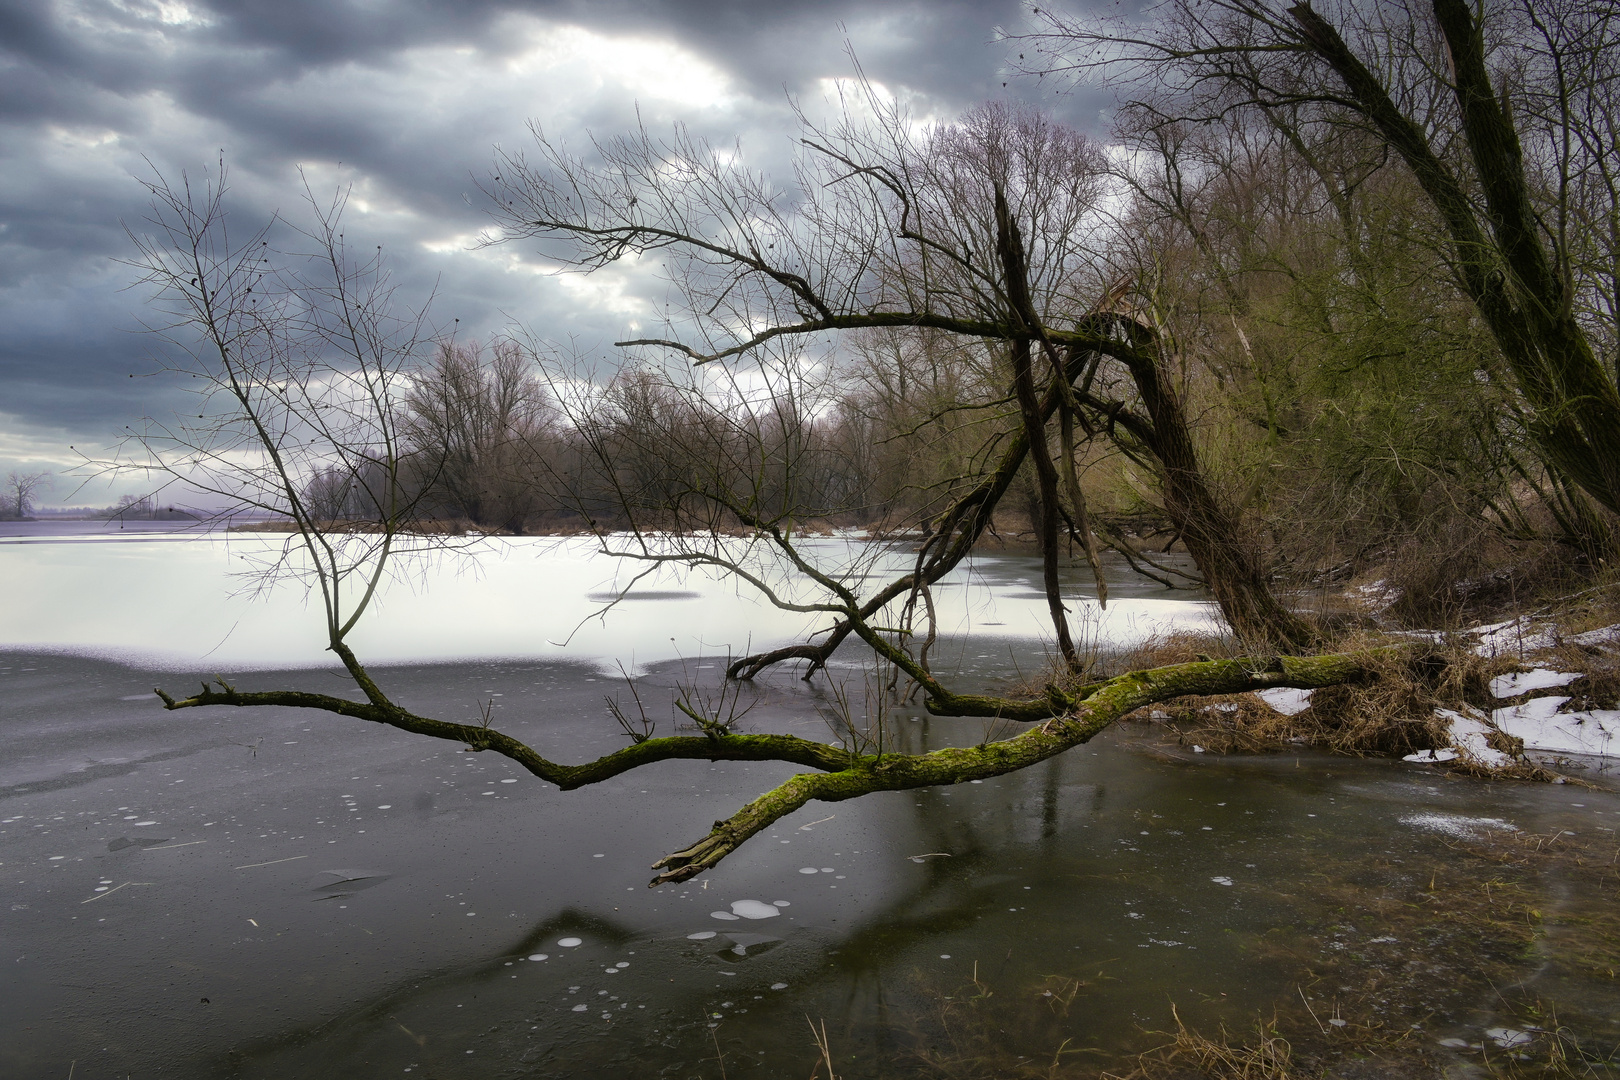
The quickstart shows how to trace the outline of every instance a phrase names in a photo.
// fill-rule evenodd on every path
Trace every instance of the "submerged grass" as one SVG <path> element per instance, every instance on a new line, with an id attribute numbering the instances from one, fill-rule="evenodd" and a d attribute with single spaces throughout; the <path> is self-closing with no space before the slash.
<path id="1" fill-rule="evenodd" d="M 1314 873 L 1275 883 L 1267 900 L 1281 909 L 1274 926 L 1241 943 L 1249 964 L 1281 975 L 1289 990 L 1247 1023 L 1223 1009 L 1213 990 L 1203 1001 L 1170 1001 L 1173 1030 L 1108 1031 L 1102 1046 L 1091 1013 L 1118 989 L 1101 970 L 991 979 L 976 964 L 968 981 L 946 985 L 919 971 L 887 1007 L 880 1051 L 852 1029 L 844 1045 L 867 1049 L 848 1058 L 842 1076 L 918 1080 L 1304 1080 L 1318 1078 L 1432 1080 L 1470 1074 L 1514 1080 L 1616 1080 L 1620 1073 L 1620 842 L 1565 834 L 1535 835 L 1488 828 L 1443 844 L 1432 861 L 1353 851 L 1313 856 Z M 1185 1020 L 1187 1004 L 1198 1004 L 1204 1021 Z"/>

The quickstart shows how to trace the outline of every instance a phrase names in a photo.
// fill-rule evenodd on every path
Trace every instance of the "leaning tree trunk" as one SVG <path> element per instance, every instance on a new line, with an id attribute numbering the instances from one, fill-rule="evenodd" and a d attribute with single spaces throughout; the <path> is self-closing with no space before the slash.
<path id="1" fill-rule="evenodd" d="M 1318 637 L 1310 625 L 1278 601 L 1253 543 L 1210 488 L 1203 473 L 1185 415 L 1175 391 L 1164 382 L 1153 348 L 1140 349 L 1127 364 L 1150 422 L 1136 425 L 1133 432 L 1158 459 L 1164 508 L 1212 593 L 1230 627 L 1244 642 L 1271 643 L 1287 648 L 1310 648 Z"/>

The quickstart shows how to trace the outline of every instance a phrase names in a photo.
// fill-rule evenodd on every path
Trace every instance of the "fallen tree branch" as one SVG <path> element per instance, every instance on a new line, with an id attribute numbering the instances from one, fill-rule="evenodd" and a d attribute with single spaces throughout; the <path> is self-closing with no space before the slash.
<path id="1" fill-rule="evenodd" d="M 650 884 L 687 880 L 711 868 L 753 835 L 812 800 L 840 801 L 873 793 L 959 783 L 1016 772 L 1084 743 L 1122 716 L 1146 705 L 1181 696 L 1235 693 L 1273 687 L 1311 689 L 1355 681 L 1365 676 L 1378 659 L 1403 647 L 1393 646 L 1357 653 L 1202 661 L 1128 673 L 1069 692 L 1051 686 L 1044 697 L 1028 700 L 953 693 L 913 662 L 904 665 L 927 693 L 926 708 L 935 715 L 992 717 L 1036 725 L 1008 740 L 915 754 L 863 754 L 785 734 L 739 734 L 715 730 L 699 736 L 648 738 L 578 766 L 554 763 L 517 739 L 484 725 L 455 723 L 419 716 L 397 706 L 300 691 L 241 692 L 221 679 L 184 699 L 156 690 L 168 710 L 211 706 L 312 708 L 464 744 L 469 751 L 494 750 L 562 790 L 574 790 L 662 760 L 785 761 L 819 771 L 797 775 L 743 807 L 690 847 L 661 858 L 653 868 L 664 870 Z"/>

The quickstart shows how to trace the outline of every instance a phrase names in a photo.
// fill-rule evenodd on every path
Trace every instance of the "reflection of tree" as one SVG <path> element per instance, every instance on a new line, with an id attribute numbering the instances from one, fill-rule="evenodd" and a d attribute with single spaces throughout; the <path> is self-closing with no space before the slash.
<path id="1" fill-rule="evenodd" d="M 251 1040 L 229 1051 L 230 1069 L 221 1068 L 219 1074 L 239 1075 L 241 1068 L 263 1064 L 273 1067 L 292 1047 L 296 1053 L 346 1038 L 358 1030 L 399 1025 L 395 1017 L 416 1005 L 464 988 L 471 999 L 475 988 L 487 986 L 491 977 L 503 971 L 510 958 L 547 950 L 557 936 L 578 935 L 620 946 L 635 939 L 636 934 L 612 918 L 566 907 L 534 925 L 511 944 L 486 957 L 468 962 L 446 964 L 428 971 L 409 974 L 365 1002 L 334 1018 Z M 437 1033 L 414 1033 L 401 1030 L 423 1047 Z M 476 1023 L 491 1019 L 483 1014 Z"/>

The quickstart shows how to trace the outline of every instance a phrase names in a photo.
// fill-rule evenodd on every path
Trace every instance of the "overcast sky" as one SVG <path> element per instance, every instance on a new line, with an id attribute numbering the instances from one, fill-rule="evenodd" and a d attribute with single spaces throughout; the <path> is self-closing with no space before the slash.
<path id="1" fill-rule="evenodd" d="M 136 332 L 146 294 L 130 287 L 128 226 L 139 229 L 146 201 L 136 178 L 209 169 L 225 153 L 238 216 L 261 220 L 276 210 L 297 212 L 300 166 L 319 188 L 354 185 L 346 226 L 351 243 L 382 244 L 409 299 L 438 282 L 433 321 L 477 336 L 519 324 L 540 336 L 602 353 L 653 293 L 650 282 L 583 283 L 577 278 L 540 275 L 471 242 L 487 221 L 477 183 L 489 175 L 494 146 L 520 148 L 530 119 L 565 137 L 625 131 L 640 117 L 654 131 L 678 121 L 715 140 L 740 139 L 749 162 L 777 172 L 789 158 L 790 94 L 814 107 L 851 68 L 846 41 L 870 77 L 908 102 L 914 113 L 944 118 L 988 97 L 1035 98 L 1081 127 L 1096 128 L 1099 102 L 1006 75 L 1008 55 L 996 32 L 1021 28 L 1026 14 L 1015 0 L 567 0 L 506 3 L 478 0 L 0 0 L 0 469 L 68 471 L 77 459 L 68 446 L 105 447 L 129 422 L 173 412 L 172 388 L 162 379 L 129 378 L 152 370 L 153 341 Z M 114 491 L 60 479 L 43 503 L 106 503 Z"/>

